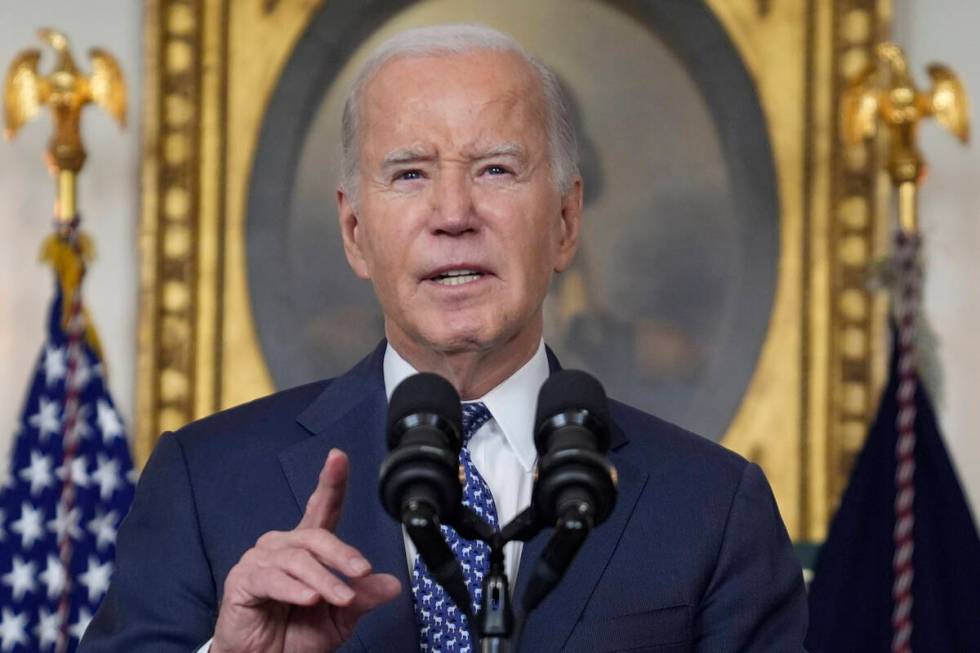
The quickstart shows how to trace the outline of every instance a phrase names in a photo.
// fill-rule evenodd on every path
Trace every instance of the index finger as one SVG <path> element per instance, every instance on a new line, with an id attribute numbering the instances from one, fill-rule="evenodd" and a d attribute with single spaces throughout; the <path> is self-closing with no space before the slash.
<path id="1" fill-rule="evenodd" d="M 349 460 L 345 453 L 338 449 L 332 449 L 329 453 L 321 470 L 316 488 L 308 500 L 304 514 L 297 528 L 323 528 L 333 532 L 339 520 L 345 495 L 349 470 Z"/>

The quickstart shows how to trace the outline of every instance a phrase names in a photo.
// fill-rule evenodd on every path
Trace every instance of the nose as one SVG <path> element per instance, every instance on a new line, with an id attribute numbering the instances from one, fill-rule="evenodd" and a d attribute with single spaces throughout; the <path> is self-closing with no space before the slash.
<path id="1" fill-rule="evenodd" d="M 461 171 L 451 170 L 439 175 L 432 187 L 432 230 L 435 234 L 457 236 L 475 230 L 477 222 L 472 183 L 468 176 Z"/>

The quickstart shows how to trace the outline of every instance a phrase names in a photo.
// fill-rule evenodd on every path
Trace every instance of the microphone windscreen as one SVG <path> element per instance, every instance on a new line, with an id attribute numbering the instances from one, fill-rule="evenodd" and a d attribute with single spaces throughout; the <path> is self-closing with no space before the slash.
<path id="1" fill-rule="evenodd" d="M 460 398 L 454 387 L 445 378 L 433 373 L 418 373 L 403 380 L 395 389 L 389 401 L 386 429 L 389 439 L 389 445 L 392 446 L 391 438 L 395 433 L 395 425 L 406 417 L 422 413 L 437 415 L 451 424 L 456 430 L 458 435 L 462 433 L 462 412 Z"/>
<path id="2" fill-rule="evenodd" d="M 562 370 L 550 376 L 541 387 L 538 399 L 535 421 L 535 434 L 539 431 L 544 422 L 556 415 L 569 410 L 586 410 L 599 421 L 604 429 L 608 429 L 609 420 L 608 401 L 603 387 L 598 380 L 588 373 L 578 370 Z"/>

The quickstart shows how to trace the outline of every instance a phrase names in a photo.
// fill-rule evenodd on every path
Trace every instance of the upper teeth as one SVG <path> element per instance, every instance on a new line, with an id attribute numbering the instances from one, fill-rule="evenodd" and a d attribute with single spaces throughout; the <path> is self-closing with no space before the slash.
<path id="1" fill-rule="evenodd" d="M 472 270 L 453 270 L 442 273 L 435 278 L 435 281 L 443 285 L 461 285 L 478 279 L 482 274 Z"/>

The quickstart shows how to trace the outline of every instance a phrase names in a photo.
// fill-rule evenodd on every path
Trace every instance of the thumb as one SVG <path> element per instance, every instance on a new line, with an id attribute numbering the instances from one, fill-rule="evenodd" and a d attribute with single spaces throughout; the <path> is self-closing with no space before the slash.
<path id="1" fill-rule="evenodd" d="M 396 598 L 402 591 L 401 583 L 395 576 L 388 574 L 372 574 L 366 577 L 350 580 L 350 584 L 355 593 L 355 597 L 351 604 L 344 610 L 344 618 L 348 627 L 353 628 L 359 618 L 368 612 Z"/>

